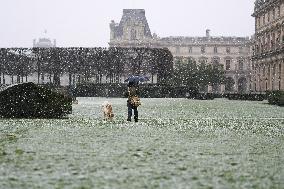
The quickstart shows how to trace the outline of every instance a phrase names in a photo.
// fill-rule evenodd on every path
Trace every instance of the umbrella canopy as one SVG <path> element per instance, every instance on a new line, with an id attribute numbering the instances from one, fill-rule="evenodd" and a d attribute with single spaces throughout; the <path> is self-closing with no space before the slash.
<path id="1" fill-rule="evenodd" d="M 128 77 L 125 81 L 126 82 L 139 84 L 137 83 L 142 82 L 149 81 L 149 77 L 145 76 L 132 76 Z"/>

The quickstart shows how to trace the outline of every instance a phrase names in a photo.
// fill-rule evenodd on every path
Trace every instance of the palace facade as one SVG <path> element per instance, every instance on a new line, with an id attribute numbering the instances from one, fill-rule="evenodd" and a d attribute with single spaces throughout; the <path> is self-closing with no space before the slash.
<path id="1" fill-rule="evenodd" d="M 252 79 L 253 85 L 252 89 L 259 92 L 275 90 L 284 90 L 284 0 L 256 0 L 255 3 L 254 12 L 252 15 L 255 19 L 255 35 L 253 52 L 252 61 L 252 68 L 254 77 Z"/>
<path id="2" fill-rule="evenodd" d="M 145 10 L 141 9 L 124 9 L 122 17 L 119 24 L 112 20 L 110 24 L 110 38 L 109 47 L 139 47 L 162 48 L 168 48 L 173 55 L 175 62 L 192 60 L 198 63 L 202 63 L 218 65 L 222 65 L 225 71 L 226 77 L 233 82 L 233 88 L 227 90 L 224 85 L 219 86 L 218 92 L 247 92 L 251 90 L 250 80 L 251 82 L 251 63 L 250 58 L 252 42 L 248 37 L 216 37 L 210 35 L 210 30 L 206 30 L 206 35 L 197 37 L 182 37 L 180 36 L 159 38 L 156 33 L 152 34 L 145 15 Z M 212 90 L 212 86 L 208 86 L 208 91 Z"/>

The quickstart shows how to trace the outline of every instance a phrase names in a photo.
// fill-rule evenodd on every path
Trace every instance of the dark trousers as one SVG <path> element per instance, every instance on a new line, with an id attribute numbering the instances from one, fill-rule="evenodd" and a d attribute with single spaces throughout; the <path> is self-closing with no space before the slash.
<path id="1" fill-rule="evenodd" d="M 137 121 L 138 121 L 138 112 L 137 107 L 133 106 L 132 105 L 128 103 L 127 107 L 128 105 L 128 120 L 131 120 L 132 114 L 132 110 L 134 110 L 134 120 Z"/>

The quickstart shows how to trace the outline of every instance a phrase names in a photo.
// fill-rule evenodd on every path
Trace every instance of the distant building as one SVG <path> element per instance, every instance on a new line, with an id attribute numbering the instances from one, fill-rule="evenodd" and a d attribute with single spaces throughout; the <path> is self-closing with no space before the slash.
<path id="1" fill-rule="evenodd" d="M 252 89 L 259 92 L 275 90 L 284 90 L 284 0 L 255 0 L 254 12 L 252 15 L 255 19 L 255 35 L 253 52 L 252 61 L 252 67 L 254 75 L 253 80 L 252 78 L 253 85 Z"/>
<path id="2" fill-rule="evenodd" d="M 210 30 L 206 30 L 206 35 L 199 37 L 182 37 L 178 36 L 174 37 L 167 37 L 161 38 L 154 34 L 152 36 L 145 14 L 145 10 L 141 9 L 124 9 L 120 23 L 116 23 L 112 20 L 110 24 L 110 38 L 109 47 L 137 47 L 168 48 L 174 56 L 174 61 L 186 61 L 190 59 L 199 63 L 203 62 L 207 64 L 218 64 L 223 65 L 227 77 L 234 83 L 231 89 L 225 89 L 224 85 L 217 86 L 213 91 L 222 92 L 247 92 L 250 90 L 251 70 L 250 56 L 251 52 L 251 40 L 247 37 L 220 37 L 210 36 Z M 212 91 L 212 86 L 208 86 L 208 91 Z"/>
<path id="3" fill-rule="evenodd" d="M 151 46 L 153 37 L 150 30 L 145 14 L 145 10 L 141 9 L 124 9 L 123 11 L 123 15 L 119 24 L 116 24 L 112 19 L 110 26 L 111 31 L 110 36 L 110 46 L 114 46 L 119 43 L 116 43 L 119 41 L 120 46 L 127 46 L 131 45 L 136 46 Z"/>
<path id="4" fill-rule="evenodd" d="M 44 34 L 44 36 L 39 38 L 38 40 L 36 39 L 33 40 L 33 47 L 43 48 L 47 48 L 56 47 L 56 39 L 53 40 L 53 44 L 50 38 L 48 37 L 47 36 L 47 32 L 45 29 Z"/>

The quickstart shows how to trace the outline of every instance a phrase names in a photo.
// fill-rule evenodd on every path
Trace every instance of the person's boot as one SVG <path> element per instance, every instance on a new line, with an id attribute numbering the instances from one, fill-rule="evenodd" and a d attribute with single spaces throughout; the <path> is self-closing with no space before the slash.
<path id="1" fill-rule="evenodd" d="M 131 118 L 127 118 L 127 121 L 131 121 Z"/>
<path id="2" fill-rule="evenodd" d="M 138 117 L 136 117 L 134 118 L 135 122 L 138 122 Z"/>

